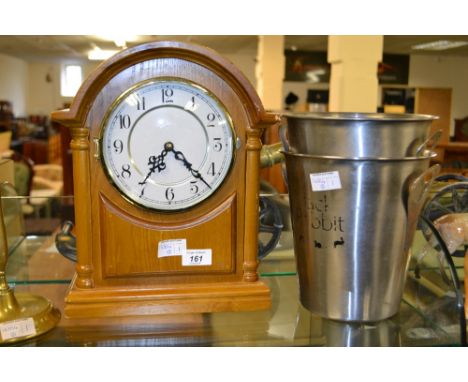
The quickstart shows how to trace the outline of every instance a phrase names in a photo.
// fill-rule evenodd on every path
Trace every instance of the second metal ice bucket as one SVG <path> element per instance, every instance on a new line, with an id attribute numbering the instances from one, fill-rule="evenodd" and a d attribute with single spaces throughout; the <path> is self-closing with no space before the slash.
<path id="1" fill-rule="evenodd" d="M 297 269 L 299 278 L 301 303 L 312 312 L 327 318 L 348 321 L 379 321 L 396 314 L 402 298 L 409 258 L 408 254 L 421 206 L 426 196 L 430 181 L 440 169 L 437 165 L 428 170 L 432 152 L 420 157 L 409 157 L 402 159 L 366 159 L 325 157 L 285 153 Z"/>
<path id="2" fill-rule="evenodd" d="M 349 157 L 367 157 L 402 158 L 410 156 L 418 156 L 423 153 L 425 149 L 431 149 L 431 144 L 439 139 L 440 131 L 429 137 L 431 122 L 439 117 L 429 115 L 405 114 L 361 113 L 337 112 L 335 113 L 286 113 L 288 140 L 284 136 L 284 126 L 281 130 L 286 151 L 303 154 Z"/>

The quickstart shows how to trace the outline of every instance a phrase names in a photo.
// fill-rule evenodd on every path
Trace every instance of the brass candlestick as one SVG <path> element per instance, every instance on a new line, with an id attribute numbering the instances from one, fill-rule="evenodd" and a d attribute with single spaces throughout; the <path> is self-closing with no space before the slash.
<path id="1" fill-rule="evenodd" d="M 3 210 L 3 202 L 1 198 L 4 189 L 12 186 L 5 182 L 0 185 L 0 236 L 1 234 L 0 247 L 0 344 L 5 344 L 18 342 L 37 337 L 47 332 L 56 326 L 59 321 L 61 316 L 60 311 L 55 308 L 50 301 L 40 296 L 33 295 L 29 293 L 15 293 L 8 285 L 6 277 L 6 267 L 8 259 L 8 246 L 6 229 Z"/>

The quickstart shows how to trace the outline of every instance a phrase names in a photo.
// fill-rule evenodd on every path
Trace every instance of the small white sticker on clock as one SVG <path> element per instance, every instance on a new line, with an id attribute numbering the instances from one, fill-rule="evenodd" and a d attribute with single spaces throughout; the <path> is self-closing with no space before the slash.
<path id="1" fill-rule="evenodd" d="M 182 266 L 207 266 L 212 265 L 212 249 L 187 249 L 186 254 L 182 258 Z"/>
<path id="2" fill-rule="evenodd" d="M 184 256 L 186 253 L 186 239 L 173 239 L 171 240 L 163 240 L 158 243 L 158 258 L 164 257 L 177 256 Z"/>

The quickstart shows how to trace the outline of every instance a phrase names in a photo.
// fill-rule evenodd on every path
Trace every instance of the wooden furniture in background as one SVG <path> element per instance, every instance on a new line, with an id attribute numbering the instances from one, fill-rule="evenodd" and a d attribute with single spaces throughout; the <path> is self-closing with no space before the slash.
<path id="1" fill-rule="evenodd" d="M 449 141 L 450 135 L 451 115 L 452 93 L 452 88 L 414 87 L 403 85 L 382 86 L 382 107 L 389 112 L 395 108 L 400 112 L 435 115 L 440 118 L 432 123 L 431 133 L 439 129 L 443 130 L 440 142 L 445 143 Z M 387 104 L 384 102 L 390 102 Z"/>
<path id="2" fill-rule="evenodd" d="M 42 164 L 49 163 L 48 143 L 47 140 L 36 139 L 32 139 L 24 142 L 22 150 L 23 154 L 32 159 L 35 163 Z"/>
<path id="3" fill-rule="evenodd" d="M 455 119 L 455 124 L 454 141 L 441 142 L 438 146 L 436 150 L 438 154 L 437 161 L 443 165 L 442 172 L 449 173 L 460 173 L 468 177 L 468 117 L 460 119 Z"/>
<path id="4" fill-rule="evenodd" d="M 48 163 L 51 164 L 60 164 L 61 162 L 61 142 L 60 135 L 58 134 L 54 134 L 49 136 L 48 141 Z"/>
<path id="5" fill-rule="evenodd" d="M 47 139 L 33 139 L 24 141 L 22 151 L 23 154 L 33 160 L 35 164 L 44 164 L 53 163 L 57 164 L 61 163 L 61 149 L 60 134 L 53 134 Z"/>
<path id="6" fill-rule="evenodd" d="M 15 124 L 14 115 L 11 102 L 4 100 L 0 100 L 0 131 L 10 131 L 14 132 L 15 128 Z"/>
<path id="7" fill-rule="evenodd" d="M 440 118 L 432 122 L 431 133 L 441 129 L 442 131 L 442 135 L 439 142 L 442 144 L 448 143 L 450 139 L 451 111 L 452 93 L 452 89 L 448 88 L 416 88 L 415 99 L 415 113 L 420 114 L 426 114 L 435 115 Z"/>
<path id="8" fill-rule="evenodd" d="M 459 155 L 464 149 L 460 146 L 450 144 L 450 130 L 452 119 L 451 115 L 452 99 L 452 88 L 413 87 L 393 85 L 386 87 L 382 87 L 382 102 L 385 102 L 385 92 L 394 90 L 393 97 L 389 97 L 393 103 L 392 107 L 399 106 L 403 108 L 405 112 L 410 113 L 434 115 L 440 117 L 432 123 L 430 134 L 438 130 L 442 130 L 442 134 L 438 144 L 434 150 L 438 154 L 433 162 L 443 165 L 442 172 L 461 172 L 451 167 L 449 162 L 454 159 L 453 155 Z M 400 90 L 401 97 L 397 96 Z M 383 106 L 385 111 L 385 104 Z M 400 102 L 397 101 L 401 98 Z"/>
<path id="9" fill-rule="evenodd" d="M 71 141 L 72 137 L 71 136 L 70 129 L 56 122 L 51 122 L 56 131 L 60 131 L 61 153 L 61 162 L 63 169 L 63 195 L 74 195 L 73 176 L 73 169 L 72 152 L 70 146 Z"/>
<path id="10" fill-rule="evenodd" d="M 12 132 L 10 131 L 2 131 L 4 132 L 0 132 L 0 157 L 3 153 L 7 152 L 8 153 L 10 151 L 10 147 L 12 139 Z"/>
<path id="11" fill-rule="evenodd" d="M 385 105 L 384 108 L 383 112 L 386 113 L 392 113 L 390 114 L 397 113 L 405 113 L 405 106 L 403 105 Z"/>
<path id="12" fill-rule="evenodd" d="M 218 311 L 227 310 L 256 310 L 269 308 L 271 304 L 269 289 L 258 278 L 257 270 L 258 232 L 258 207 L 259 167 L 261 143 L 260 139 L 263 129 L 278 122 L 278 116 L 265 112 L 256 92 L 240 71 L 229 62 L 211 50 L 189 44 L 172 42 L 155 42 L 134 47 L 119 53 L 98 67 L 82 86 L 69 110 L 52 113 L 52 120 L 71 128 L 75 193 L 75 216 L 78 257 L 75 277 L 66 300 L 65 314 L 70 317 L 99 317 Z M 102 122 L 115 99 L 128 89 L 145 80 L 170 77 L 188 80 L 198 84 L 217 96 L 231 117 L 238 141 L 233 166 L 223 185 L 209 198 L 186 211 L 166 213 L 145 209 L 128 202 L 109 181 L 99 157 L 99 148 Z M 182 267 L 180 256 L 158 257 L 158 243 L 169 239 L 186 239 L 187 248 L 212 248 L 213 264 L 208 266 Z"/>
<path id="13" fill-rule="evenodd" d="M 452 89 L 436 88 L 416 88 L 415 101 L 415 113 L 435 115 L 439 117 L 438 119 L 432 122 L 430 134 L 438 130 L 442 130 L 442 134 L 438 144 L 434 151 L 438 154 L 433 163 L 440 163 L 442 166 L 442 172 L 452 172 L 452 170 L 443 165 L 447 160 L 445 153 L 450 140 L 451 110 L 451 101 Z"/>
<path id="14" fill-rule="evenodd" d="M 464 175 L 464 176 L 468 176 L 468 142 L 449 142 L 445 143 L 440 143 L 437 147 L 438 156 L 436 158 L 436 162 L 442 164 L 441 172 L 446 173 L 460 173 Z"/>
<path id="15" fill-rule="evenodd" d="M 466 117 L 462 119 L 455 119 L 455 129 L 454 140 L 457 142 L 464 142 L 468 141 L 468 117 Z"/>

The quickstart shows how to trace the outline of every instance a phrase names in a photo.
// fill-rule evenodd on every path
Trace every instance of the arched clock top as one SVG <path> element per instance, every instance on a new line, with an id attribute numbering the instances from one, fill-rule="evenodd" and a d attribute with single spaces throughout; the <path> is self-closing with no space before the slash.
<path id="1" fill-rule="evenodd" d="M 192 62 L 201 65 L 224 79 L 242 101 L 248 117 L 251 128 L 258 129 L 280 122 L 279 116 L 265 111 L 256 91 L 240 70 L 235 67 L 231 62 L 211 49 L 206 47 L 180 42 L 160 41 L 143 44 L 121 51 L 97 67 L 81 86 L 69 109 L 52 112 L 52 119 L 59 122 L 68 127 L 77 127 L 84 126 L 87 115 L 96 97 L 104 86 L 114 77 L 127 68 L 145 61 L 166 58 L 176 58 Z"/>
<path id="2" fill-rule="evenodd" d="M 67 317 L 109 317 L 267 309 L 271 307 L 270 289 L 258 278 L 258 188 L 259 184 L 261 136 L 264 128 L 279 122 L 279 116 L 265 111 L 255 90 L 241 72 L 229 61 L 210 49 L 181 42 L 151 42 L 122 51 L 100 65 L 84 82 L 69 109 L 52 113 L 52 119 L 71 129 L 73 162 L 75 217 L 77 248 L 76 274 L 66 298 L 65 313 Z"/>

